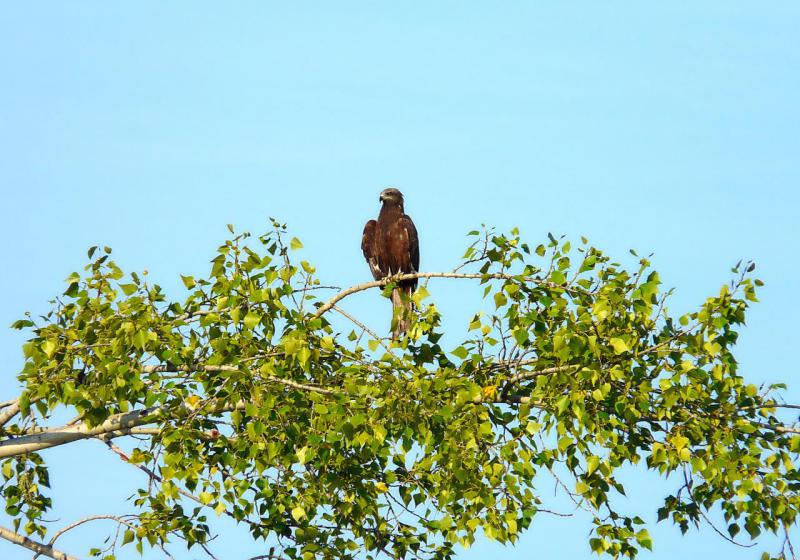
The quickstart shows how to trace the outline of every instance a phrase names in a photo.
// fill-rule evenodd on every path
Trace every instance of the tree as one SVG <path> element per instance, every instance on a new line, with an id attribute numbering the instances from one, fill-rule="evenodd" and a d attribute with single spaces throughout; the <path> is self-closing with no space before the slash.
<path id="1" fill-rule="evenodd" d="M 664 497 L 658 520 L 669 519 L 685 532 L 691 525 L 708 524 L 731 541 L 743 527 L 752 538 L 763 531 L 788 533 L 800 506 L 797 466 L 800 430 L 780 420 L 780 410 L 800 407 L 782 403 L 779 385 L 756 388 L 741 377 L 732 351 L 760 281 L 751 278 L 754 264 L 733 267 L 734 279 L 695 311 L 676 318 L 669 316 L 658 276 L 644 257 L 631 272 L 582 239 L 579 248 L 551 235 L 548 242 L 531 248 L 514 229 L 507 235 L 474 231 L 461 265 L 455 271 L 402 275 L 341 290 L 328 300 L 311 264 L 293 259 L 301 243 L 275 222 L 265 236 L 235 235 L 220 247 L 207 278 L 182 277 L 188 293 L 183 302 L 169 300 L 159 286 L 132 272 L 127 278 L 106 249 L 91 248 L 85 274 L 73 273 L 47 316 L 19 320 L 12 326 L 29 331 L 19 398 L 1 404 L 2 495 L 14 528 L 0 528 L 0 536 L 52 558 L 69 558 L 54 547 L 59 536 L 79 524 L 111 516 L 91 517 L 61 528 L 48 541 L 46 449 L 88 438 L 99 438 L 124 461 L 148 474 L 149 484 L 135 492 L 135 515 L 113 518 L 120 528 L 106 550 L 92 549 L 92 555 L 112 557 L 117 546 L 158 547 L 177 539 L 208 551 L 209 515 L 226 515 L 247 526 L 254 539 L 265 541 L 266 558 L 450 558 L 458 544 L 471 545 L 478 532 L 503 543 L 514 542 L 548 506 L 533 482 L 549 477 L 594 520 L 589 546 L 600 554 L 631 558 L 652 543 L 643 519 L 618 512 L 614 502 L 626 491 L 617 473 L 630 465 L 679 478 L 681 485 Z M 376 288 L 388 297 L 397 281 L 412 278 L 474 281 L 482 297 L 460 345 L 443 348 L 441 318 L 424 285 L 411 297 L 417 309 L 407 336 L 398 342 L 380 336 L 340 307 L 343 300 L 356 292 Z M 76 415 L 67 425 L 52 427 L 52 414 L 68 410 Z M 353 325 L 339 333 L 329 318 L 336 312 Z M 713 516 L 723 517 L 728 527 L 717 528 Z M 132 450 L 117 446 L 123 437 Z"/>

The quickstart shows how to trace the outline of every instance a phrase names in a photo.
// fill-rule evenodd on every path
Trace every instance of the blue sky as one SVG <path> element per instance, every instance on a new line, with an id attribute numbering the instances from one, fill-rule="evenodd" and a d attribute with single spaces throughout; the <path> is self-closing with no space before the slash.
<path id="1" fill-rule="evenodd" d="M 267 216 L 279 217 L 305 242 L 304 254 L 327 283 L 345 286 L 370 278 L 359 247 L 362 224 L 378 212 L 377 192 L 390 184 L 401 189 L 420 233 L 423 270 L 451 269 L 466 245 L 465 233 L 484 222 L 505 229 L 517 224 L 528 239 L 537 242 L 550 233 L 589 237 L 595 245 L 624 258 L 629 247 L 649 254 L 667 286 L 677 287 L 672 312 L 686 311 L 717 290 L 739 258 L 753 258 L 766 285 L 743 333 L 738 354 L 748 379 L 790 383 L 789 398 L 800 402 L 796 363 L 788 359 L 796 345 L 799 236 L 800 132 L 800 6 L 795 2 L 622 3 L 304 2 L 43 2 L 5 2 L 0 9 L 0 219 L 5 274 L 0 275 L 0 325 L 7 325 L 27 311 L 43 312 L 69 273 L 82 267 L 89 245 L 110 245 L 124 270 L 146 270 L 172 294 L 181 295 L 178 273 L 202 275 L 229 222 L 254 232 L 267 228 Z M 89 513 L 124 513 L 137 474 L 95 442 L 84 442 L 44 453 L 52 467 L 56 516 L 65 524 Z M 481 541 L 459 558 L 480 558 L 490 554 L 513 558 L 591 558 L 585 536 L 590 526 L 579 520 L 541 518 L 512 550 Z M 759 549 L 733 548 L 707 529 L 682 538 L 676 528 L 662 524 L 654 527 L 655 551 L 641 558 L 757 558 Z M 432 280 L 430 290 L 454 333 L 459 331 L 476 290 Z M 0 336 L 0 401 L 16 395 L 22 336 L 10 330 Z M 628 506 L 653 522 L 658 503 L 656 475 L 632 474 Z M 350 299 L 349 309 L 380 329 L 386 321 L 387 304 L 373 292 Z M 246 558 L 260 550 L 242 540 L 246 533 L 223 524 L 217 549 L 222 558 Z M 63 538 L 62 548 L 79 555 L 108 527 L 94 526 Z M 21 549 L 0 541 L 0 556 L 13 560 L 30 557 Z"/>

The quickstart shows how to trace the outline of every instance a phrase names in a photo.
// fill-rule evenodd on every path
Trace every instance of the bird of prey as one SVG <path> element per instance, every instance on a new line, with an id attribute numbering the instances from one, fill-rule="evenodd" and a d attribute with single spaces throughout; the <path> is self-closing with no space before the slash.
<path id="1" fill-rule="evenodd" d="M 401 273 L 414 273 L 419 271 L 419 243 L 416 228 L 410 217 L 404 213 L 403 194 L 395 188 L 387 188 L 380 193 L 379 200 L 382 204 L 378 219 L 367 221 L 362 236 L 362 249 L 375 281 Z M 411 307 L 410 295 L 417 288 L 417 279 L 399 281 L 392 294 L 393 316 L 393 337 L 397 339 L 408 330 Z"/>

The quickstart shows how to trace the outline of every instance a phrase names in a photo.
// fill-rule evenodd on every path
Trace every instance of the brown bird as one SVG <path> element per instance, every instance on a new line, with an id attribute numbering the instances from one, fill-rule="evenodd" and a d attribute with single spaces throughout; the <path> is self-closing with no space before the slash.
<path id="1" fill-rule="evenodd" d="M 382 204 L 378 219 L 367 221 L 362 236 L 362 250 L 375 280 L 379 280 L 400 273 L 414 273 L 419 271 L 419 242 L 416 228 L 410 217 L 404 213 L 403 194 L 395 188 L 387 188 L 380 193 L 379 200 Z M 392 337 L 397 338 L 408 330 L 411 305 L 410 296 L 417 287 L 417 279 L 399 281 L 392 294 L 393 316 L 394 328 Z"/>

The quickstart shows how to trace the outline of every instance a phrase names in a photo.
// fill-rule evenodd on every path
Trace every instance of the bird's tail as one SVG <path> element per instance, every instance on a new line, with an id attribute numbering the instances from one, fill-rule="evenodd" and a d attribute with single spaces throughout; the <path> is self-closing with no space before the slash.
<path id="1" fill-rule="evenodd" d="M 412 312 L 411 289 L 399 287 L 393 290 L 391 295 L 393 309 L 392 330 L 392 337 L 396 340 L 406 333 L 410 325 L 410 321 Z"/>

